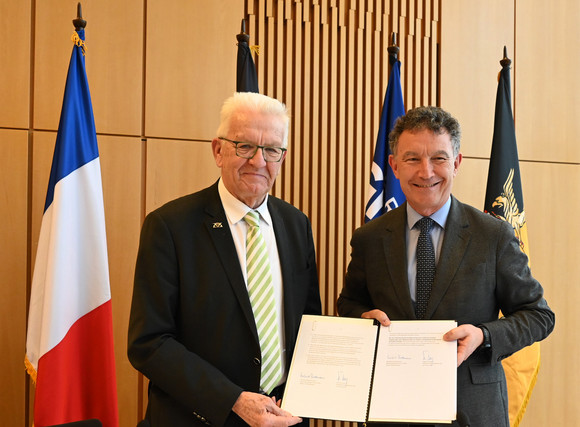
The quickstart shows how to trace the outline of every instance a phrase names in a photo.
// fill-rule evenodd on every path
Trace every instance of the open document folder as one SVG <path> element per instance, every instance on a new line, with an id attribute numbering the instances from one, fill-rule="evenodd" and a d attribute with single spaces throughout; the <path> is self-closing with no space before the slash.
<path id="1" fill-rule="evenodd" d="M 297 416 L 313 418 L 357 422 L 410 422 L 451 423 L 456 417 L 456 383 L 457 343 L 443 341 L 442 335 L 458 325 L 455 321 L 394 321 L 387 327 L 376 325 L 372 319 L 363 319 L 308 315 L 303 315 L 281 407 Z"/>

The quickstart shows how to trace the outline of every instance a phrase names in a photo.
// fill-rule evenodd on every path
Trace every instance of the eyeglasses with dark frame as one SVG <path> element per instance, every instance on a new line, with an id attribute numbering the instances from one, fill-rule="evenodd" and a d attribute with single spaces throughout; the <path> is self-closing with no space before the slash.
<path id="1" fill-rule="evenodd" d="M 265 146 L 244 142 L 236 141 L 223 137 L 219 137 L 217 138 L 231 143 L 235 145 L 235 152 L 237 156 L 246 159 L 252 159 L 255 155 L 258 149 L 262 149 L 263 158 L 265 162 L 280 162 L 284 154 L 287 150 L 286 148 L 269 146 Z"/>

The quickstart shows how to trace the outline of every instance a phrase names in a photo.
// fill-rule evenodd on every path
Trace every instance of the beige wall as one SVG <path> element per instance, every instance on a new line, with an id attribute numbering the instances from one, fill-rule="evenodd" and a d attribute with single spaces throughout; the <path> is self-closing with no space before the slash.
<path id="1" fill-rule="evenodd" d="M 462 123 L 464 160 L 453 192 L 462 200 L 482 208 L 492 134 L 494 101 L 503 46 L 507 46 L 512 63 L 512 91 L 533 271 L 544 287 L 557 319 L 556 331 L 542 344 L 542 367 L 523 427 L 580 424 L 578 361 L 573 302 L 580 298 L 579 225 L 568 217 L 580 209 L 580 145 L 575 141 L 579 133 L 580 84 L 573 74 L 578 68 L 580 5 L 570 1 L 460 0 L 421 1 L 289 0 L 124 0 L 84 0 L 82 12 L 87 22 L 87 67 L 102 163 L 112 293 L 121 426 L 134 426 L 142 416 L 145 398 L 144 383 L 126 359 L 126 335 L 134 262 L 141 220 L 147 212 L 175 197 L 209 185 L 218 176 L 208 144 L 217 126 L 219 105 L 235 88 L 236 34 L 247 11 L 252 44 L 263 47 L 257 63 L 261 91 L 284 100 L 292 110 L 291 152 L 273 192 L 298 206 L 311 217 L 315 235 L 325 312 L 332 315 L 349 254 L 348 242 L 353 229 L 360 225 L 380 109 L 387 81 L 386 51 L 391 31 L 400 33 L 403 89 L 407 108 L 423 104 L 439 104 L 456 115 Z M 22 1 L 0 0 L 0 178 L 0 339 L 4 346 L 0 356 L 0 413 L 6 426 L 29 426 L 33 391 L 23 370 L 28 292 L 68 63 L 77 1 L 68 0 Z"/>

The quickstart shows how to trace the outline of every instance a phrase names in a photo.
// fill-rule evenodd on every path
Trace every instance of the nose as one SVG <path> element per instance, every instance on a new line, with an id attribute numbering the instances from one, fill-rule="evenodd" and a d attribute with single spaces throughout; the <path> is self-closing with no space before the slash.
<path id="1" fill-rule="evenodd" d="M 263 148 L 257 148 L 257 150 L 253 157 L 249 160 L 253 165 L 259 167 L 263 166 L 267 163 L 266 162 L 264 158 L 264 153 Z"/>
<path id="2" fill-rule="evenodd" d="M 433 175 L 433 166 L 430 160 L 431 159 L 422 159 L 419 166 L 419 176 L 424 179 L 430 179 Z"/>

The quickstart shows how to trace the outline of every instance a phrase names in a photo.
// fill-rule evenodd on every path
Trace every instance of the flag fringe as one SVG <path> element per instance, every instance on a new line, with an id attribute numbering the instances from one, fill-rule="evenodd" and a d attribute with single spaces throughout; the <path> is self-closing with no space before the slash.
<path id="1" fill-rule="evenodd" d="M 71 37 L 71 39 L 75 45 L 81 48 L 83 56 L 85 55 L 86 48 L 85 41 L 82 40 L 79 36 L 77 32 L 75 32 Z"/>
<path id="2" fill-rule="evenodd" d="M 527 408 L 527 406 L 531 397 L 532 392 L 535 386 L 539 372 L 541 359 L 541 355 L 538 355 L 538 362 L 536 366 L 526 393 L 521 406 L 515 419 L 512 427 L 518 427 L 522 420 Z"/>
<path id="3" fill-rule="evenodd" d="M 25 360 L 24 362 L 26 369 L 27 372 L 30 376 L 35 384 L 36 384 L 37 376 L 37 372 L 36 370 L 30 361 L 29 361 L 27 356 L 25 356 Z"/>

